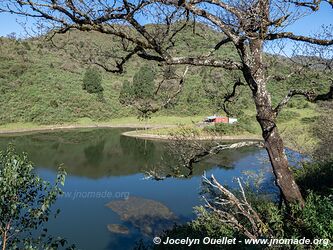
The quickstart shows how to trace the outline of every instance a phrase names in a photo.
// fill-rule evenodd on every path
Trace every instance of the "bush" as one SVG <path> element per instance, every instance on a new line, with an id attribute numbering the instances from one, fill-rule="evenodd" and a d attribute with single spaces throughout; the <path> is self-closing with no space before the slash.
<path id="1" fill-rule="evenodd" d="M 312 192 L 310 192 L 306 199 L 306 202 L 304 208 L 301 208 L 295 205 L 292 210 L 292 216 L 294 219 L 288 224 L 286 230 L 285 228 L 286 234 L 290 237 L 295 236 L 299 238 L 304 237 L 312 239 L 329 239 L 331 242 L 330 246 L 327 247 L 327 249 L 332 249 L 333 245 L 333 219 L 333 196 L 323 196 L 317 195 Z"/>
<path id="2" fill-rule="evenodd" d="M 329 162 L 317 163 L 304 163 L 302 168 L 295 170 L 296 178 L 297 183 L 299 184 L 301 188 L 304 194 L 307 190 L 311 190 L 317 193 L 322 194 L 326 194 L 333 191 L 333 161 Z"/>
<path id="3" fill-rule="evenodd" d="M 134 90 L 132 85 L 129 81 L 125 80 L 123 83 L 119 97 L 119 102 L 124 105 L 130 105 L 134 96 Z"/>
<path id="4" fill-rule="evenodd" d="M 0 247 L 3 249 L 55 249 L 66 244 L 66 239 L 54 238 L 47 234 L 47 229 L 43 227 L 53 213 L 51 207 L 55 202 L 57 198 L 62 192 L 60 188 L 64 184 L 65 178 L 65 173 L 60 167 L 55 185 L 43 180 L 35 174 L 33 165 L 28 159 L 27 155 L 18 155 L 14 150 L 13 146 L 9 146 L 6 151 L 0 151 L 0 232 Z"/>
<path id="5" fill-rule="evenodd" d="M 155 82 L 154 84 L 155 75 L 154 71 L 147 65 L 141 67 L 139 71 L 134 75 L 133 80 L 133 90 L 134 98 L 137 99 L 144 99 L 142 100 L 148 99 L 153 97 L 155 88 Z"/>
<path id="6" fill-rule="evenodd" d="M 155 99 L 154 93 L 155 91 L 155 81 L 154 83 L 155 74 L 153 70 L 149 66 L 145 65 L 140 68 L 138 72 L 134 75 L 132 84 L 126 80 L 124 81 L 119 97 L 119 101 L 121 104 L 134 107 L 138 112 L 138 119 L 146 119 L 151 118 L 151 113 L 152 115 L 154 109 L 153 106 Z"/>
<path id="7" fill-rule="evenodd" d="M 83 80 L 83 84 L 82 86 L 83 90 L 85 90 L 89 93 L 99 93 L 103 92 L 102 81 L 102 76 L 100 72 L 95 68 L 88 68 L 85 73 Z"/>
<path id="8" fill-rule="evenodd" d="M 243 128 L 238 124 L 230 124 L 220 123 L 216 123 L 212 126 L 209 126 L 204 128 L 204 131 L 216 133 L 224 135 L 235 135 L 244 132 Z"/>
<path id="9" fill-rule="evenodd" d="M 303 209 L 297 206 L 293 206 L 290 212 L 284 207 L 281 211 L 276 204 L 267 200 L 258 199 L 252 202 L 256 204 L 254 207 L 264 223 L 270 229 L 274 239 L 301 239 L 304 237 L 311 240 L 318 239 L 322 239 L 325 241 L 320 245 L 281 245 L 275 247 L 283 249 L 332 249 L 333 231 L 333 221 L 327 218 L 333 218 L 333 203 L 332 197 L 324 197 L 310 192 L 306 199 L 305 205 Z M 180 226 L 176 226 L 171 230 L 165 232 L 161 237 L 164 242 L 167 237 L 181 239 L 185 239 L 188 237 L 192 239 L 200 239 L 201 243 L 204 237 L 209 237 L 215 239 L 226 237 L 231 238 L 236 238 L 236 245 L 193 245 L 190 249 L 268 249 L 266 245 L 245 245 L 243 239 L 247 237 L 228 225 L 223 221 L 221 221 L 218 214 L 214 212 L 209 212 L 202 207 L 196 208 L 198 217 L 190 223 Z M 156 246 L 149 245 L 142 249 L 173 249 L 172 245 L 165 245 L 161 244 Z M 188 245 L 179 245 L 178 249 L 188 249 Z M 240 239 L 244 243 L 237 243 Z M 266 238 L 264 234 L 261 238 Z"/>

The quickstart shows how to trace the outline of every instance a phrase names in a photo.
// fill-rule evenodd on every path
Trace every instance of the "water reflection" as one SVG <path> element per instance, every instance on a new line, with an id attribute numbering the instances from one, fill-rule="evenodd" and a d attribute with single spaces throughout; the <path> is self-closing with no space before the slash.
<path id="1" fill-rule="evenodd" d="M 16 136 L 2 136 L 0 142 L 0 148 L 5 148 L 9 142 L 13 142 L 16 146 L 17 150 L 27 152 L 30 158 L 37 166 L 54 170 L 63 163 L 69 175 L 82 176 L 94 179 L 109 176 L 119 176 L 130 175 L 140 173 L 156 168 L 163 168 L 163 173 L 170 173 L 172 167 L 175 163 L 172 156 L 169 155 L 165 143 L 144 140 L 126 137 L 120 134 L 127 129 L 93 129 L 95 130 L 72 131 L 49 132 Z M 228 150 L 216 156 L 209 158 L 197 165 L 194 171 L 193 175 L 201 175 L 203 171 L 213 167 L 233 167 L 232 163 L 257 151 L 253 148 L 247 148 L 239 150 Z"/>
<path id="2" fill-rule="evenodd" d="M 164 226 L 168 227 L 175 221 L 185 222 L 193 218 L 193 207 L 200 203 L 200 190 L 201 176 L 205 170 L 208 175 L 213 174 L 224 184 L 231 185 L 234 177 L 243 175 L 244 170 L 258 171 L 263 168 L 267 171 L 267 176 L 270 177 L 270 168 L 267 163 L 263 163 L 260 159 L 266 156 L 266 151 L 255 148 L 245 148 L 234 150 L 226 150 L 195 165 L 193 177 L 185 180 L 172 178 L 163 181 L 143 180 L 143 173 L 156 167 L 163 168 L 164 173 L 170 172 L 175 159 L 168 153 L 166 142 L 148 141 L 121 136 L 128 129 L 89 129 L 81 130 L 35 133 L 16 136 L 0 136 L 0 149 L 4 149 L 9 142 L 13 142 L 18 151 L 28 152 L 30 159 L 37 165 L 37 173 L 44 179 L 53 181 L 55 177 L 55 171 L 58 165 L 63 162 L 68 173 L 64 190 L 67 195 L 58 199 L 56 207 L 61 209 L 61 213 L 56 220 L 51 219 L 48 226 L 50 234 L 65 236 L 71 243 L 75 243 L 79 249 L 131 249 L 137 240 L 160 231 Z M 106 191 L 112 193 L 113 197 L 92 197 L 84 196 L 74 199 L 70 194 L 77 192 L 96 193 Z M 117 193 L 124 193 L 129 194 L 129 200 L 121 200 Z M 267 184 L 273 184 L 268 177 Z"/>

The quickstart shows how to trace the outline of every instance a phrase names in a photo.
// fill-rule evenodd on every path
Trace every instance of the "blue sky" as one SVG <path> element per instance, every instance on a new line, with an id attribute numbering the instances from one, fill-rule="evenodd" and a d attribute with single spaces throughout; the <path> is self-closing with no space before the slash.
<path id="1" fill-rule="evenodd" d="M 319 11 L 315 13 L 305 17 L 299 20 L 287 28 L 288 32 L 289 31 L 295 32 L 295 34 L 304 35 L 310 35 L 314 33 L 320 29 L 321 25 L 333 25 L 333 11 L 332 7 L 325 3 L 321 7 Z M 10 33 L 14 32 L 19 35 L 24 35 L 25 32 L 22 26 L 17 22 L 23 22 L 27 21 L 26 18 L 20 17 L 13 15 L 5 13 L 0 13 L 0 36 L 5 36 Z M 32 24 L 31 19 L 28 23 Z"/>

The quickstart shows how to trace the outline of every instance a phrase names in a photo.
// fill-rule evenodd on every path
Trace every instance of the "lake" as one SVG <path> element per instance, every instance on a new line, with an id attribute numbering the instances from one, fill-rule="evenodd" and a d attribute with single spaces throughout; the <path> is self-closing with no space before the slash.
<path id="1" fill-rule="evenodd" d="M 121 134 L 129 129 L 82 129 L 76 130 L 10 135 L 0 137 L 0 148 L 4 149 L 10 141 L 14 143 L 18 152 L 27 152 L 31 161 L 35 162 L 37 174 L 43 178 L 53 182 L 56 176 L 57 166 L 63 163 L 68 174 L 64 188 L 64 195 L 58 199 L 54 207 L 60 208 L 61 212 L 57 218 L 49 220 L 47 227 L 52 235 L 65 237 L 70 243 L 74 243 L 79 249 L 131 249 L 139 239 L 151 241 L 155 233 L 163 228 L 163 224 L 178 223 L 184 223 L 196 217 L 192 208 L 201 204 L 200 193 L 201 176 L 205 171 L 207 176 L 213 174 L 221 183 L 231 186 L 235 186 L 233 179 L 240 176 L 246 179 L 245 171 L 253 171 L 253 173 L 263 173 L 265 179 L 263 186 L 268 190 L 272 192 L 276 191 L 273 183 L 271 170 L 265 150 L 251 147 L 234 150 L 226 150 L 219 154 L 208 158 L 196 165 L 192 177 L 184 179 L 169 178 L 162 181 L 146 179 L 144 173 L 149 170 L 162 168 L 165 173 L 171 172 L 171 167 L 175 164 L 174 157 L 168 153 L 167 142 L 151 141 L 127 137 Z M 156 217 L 147 219 L 145 215 L 152 215 Z"/>

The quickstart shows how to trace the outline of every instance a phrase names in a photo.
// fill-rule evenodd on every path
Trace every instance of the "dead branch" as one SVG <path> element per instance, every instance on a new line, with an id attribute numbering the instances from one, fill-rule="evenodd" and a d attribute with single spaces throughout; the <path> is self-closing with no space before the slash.
<path id="1" fill-rule="evenodd" d="M 249 238 L 254 239 L 265 236 L 266 237 L 272 237 L 273 234 L 271 230 L 261 219 L 257 212 L 255 211 L 247 200 L 243 187 L 239 178 L 237 180 L 240 190 L 240 198 L 237 197 L 230 191 L 218 182 L 213 175 L 208 179 L 204 174 L 203 179 L 203 185 L 208 188 L 207 195 L 203 197 L 205 201 L 206 208 L 210 211 L 218 215 L 222 223 L 226 224 L 235 229 Z"/>

